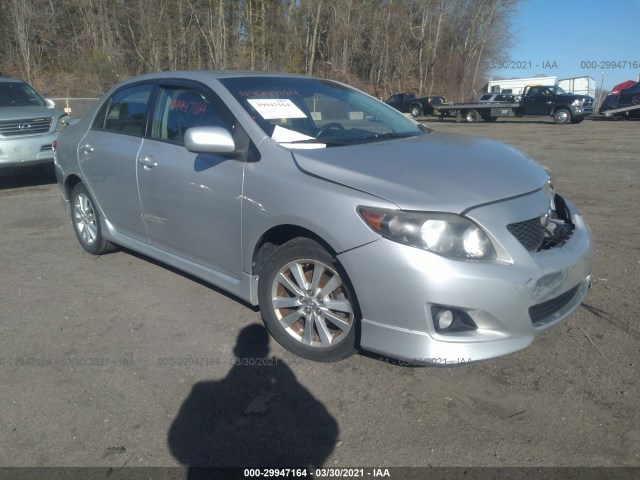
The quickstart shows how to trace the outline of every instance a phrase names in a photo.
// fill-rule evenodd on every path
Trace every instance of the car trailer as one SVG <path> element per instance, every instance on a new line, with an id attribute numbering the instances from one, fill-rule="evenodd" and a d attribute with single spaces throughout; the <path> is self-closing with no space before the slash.
<path id="1" fill-rule="evenodd" d="M 603 112 L 602 113 L 605 118 L 613 118 L 616 114 L 621 113 L 626 113 L 628 116 L 628 112 L 640 109 L 640 105 L 633 105 L 635 106 L 631 106 L 622 108 L 607 110 Z"/>

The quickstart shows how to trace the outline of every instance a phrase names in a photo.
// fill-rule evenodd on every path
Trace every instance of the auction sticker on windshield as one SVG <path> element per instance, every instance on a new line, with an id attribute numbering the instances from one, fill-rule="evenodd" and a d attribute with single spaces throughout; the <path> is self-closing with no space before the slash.
<path id="1" fill-rule="evenodd" d="M 306 114 L 301 110 L 289 99 L 248 99 L 247 102 L 266 120 L 288 118 L 307 118 Z"/>

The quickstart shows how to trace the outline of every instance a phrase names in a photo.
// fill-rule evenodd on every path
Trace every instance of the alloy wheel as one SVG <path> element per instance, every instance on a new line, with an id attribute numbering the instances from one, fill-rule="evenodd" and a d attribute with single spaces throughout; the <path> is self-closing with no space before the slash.
<path id="1" fill-rule="evenodd" d="M 325 348 L 336 345 L 346 338 L 354 326 L 354 314 L 352 305 L 346 294 L 346 290 L 340 275 L 332 268 L 319 260 L 301 259 L 288 263 L 278 271 L 272 283 L 271 294 L 272 307 L 276 317 L 283 329 L 297 341 L 310 347 Z"/>

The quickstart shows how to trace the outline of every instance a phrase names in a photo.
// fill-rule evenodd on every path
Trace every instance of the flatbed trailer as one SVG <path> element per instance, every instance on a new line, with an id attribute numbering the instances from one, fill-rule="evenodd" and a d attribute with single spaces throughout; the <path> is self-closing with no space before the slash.
<path id="1" fill-rule="evenodd" d="M 465 121 L 471 123 L 477 122 L 481 119 L 487 122 L 493 122 L 500 117 L 551 116 L 555 124 L 580 123 L 589 115 L 593 113 L 593 98 L 588 96 L 569 94 L 558 87 L 552 87 L 540 85 L 526 87 L 519 102 L 487 102 L 442 104 L 434 107 L 434 114 L 440 116 L 441 121 L 446 116 L 455 116 L 457 122 Z"/>
<path id="2" fill-rule="evenodd" d="M 456 122 L 462 122 L 463 118 L 466 122 L 473 123 L 481 119 L 491 122 L 497 120 L 498 117 L 505 117 L 522 116 L 522 114 L 516 113 L 521 104 L 518 103 L 489 102 L 487 103 L 472 103 L 450 104 L 443 104 L 434 108 L 434 114 L 439 115 L 441 121 L 446 116 L 456 116 Z"/>
<path id="3" fill-rule="evenodd" d="M 615 109 L 609 110 L 607 110 L 602 113 L 605 118 L 611 118 L 615 116 L 616 114 L 620 113 L 624 113 L 640 109 L 640 105 L 636 105 L 632 106 Z"/>

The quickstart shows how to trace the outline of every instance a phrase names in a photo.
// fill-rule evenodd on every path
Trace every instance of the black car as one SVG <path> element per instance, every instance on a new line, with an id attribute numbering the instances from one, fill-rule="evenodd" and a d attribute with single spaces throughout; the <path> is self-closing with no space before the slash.
<path id="1" fill-rule="evenodd" d="M 626 89 L 620 90 L 620 93 L 611 93 L 605 97 L 599 108 L 598 112 L 603 115 L 605 115 L 607 111 L 628 107 L 636 106 L 640 105 L 640 89 L 638 86 L 640 82 L 637 83 Z M 635 118 L 640 117 L 640 109 L 623 112 L 618 112 L 607 118 L 620 117 L 633 117 Z"/>
<path id="2" fill-rule="evenodd" d="M 618 100 L 620 96 L 619 94 L 608 94 L 602 102 L 599 108 L 598 113 L 603 114 L 608 111 L 618 108 Z"/>
<path id="3" fill-rule="evenodd" d="M 627 88 L 621 89 L 618 101 L 619 108 L 625 106 L 633 106 L 640 105 L 640 82 L 636 82 L 635 84 Z"/>

